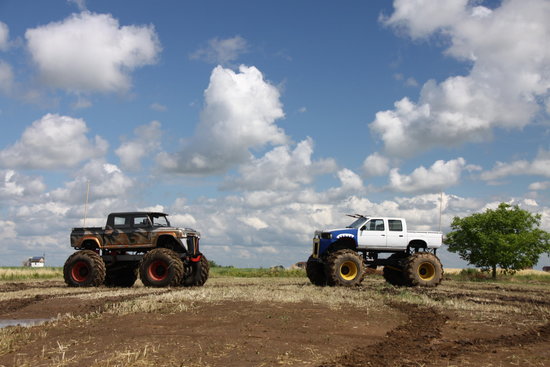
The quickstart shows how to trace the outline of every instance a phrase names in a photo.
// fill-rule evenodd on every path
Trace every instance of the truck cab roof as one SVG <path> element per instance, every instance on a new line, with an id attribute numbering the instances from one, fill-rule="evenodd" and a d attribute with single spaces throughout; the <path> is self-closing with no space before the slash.
<path id="1" fill-rule="evenodd" d="M 110 213 L 109 215 L 129 216 L 134 215 L 144 215 L 163 216 L 168 216 L 168 214 L 160 212 L 145 212 L 138 211 L 134 212 L 120 212 Z"/>

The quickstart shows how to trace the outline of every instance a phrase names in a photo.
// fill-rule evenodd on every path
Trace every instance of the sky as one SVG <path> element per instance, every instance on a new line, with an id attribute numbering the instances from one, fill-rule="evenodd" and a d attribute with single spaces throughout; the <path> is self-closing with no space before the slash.
<path id="1" fill-rule="evenodd" d="M 207 1 L 0 0 L 0 266 L 18 266 L 29 257 L 45 254 L 48 266 L 61 266 L 72 251 L 68 237 L 72 227 L 86 226 L 103 226 L 108 212 L 150 210 L 168 212 L 174 225 L 200 230 L 202 252 L 217 264 L 244 267 L 288 266 L 309 257 L 314 230 L 346 226 L 353 221 L 346 214 L 404 217 L 410 229 L 449 231 L 452 219 L 495 208 L 503 201 L 541 215 L 541 227 L 550 232 L 550 0 L 469 1 L 465 0 L 279 1 Z M 443 247 L 438 253 L 445 267 L 466 267 L 466 263 Z M 550 264 L 545 255 L 536 267 Z"/>

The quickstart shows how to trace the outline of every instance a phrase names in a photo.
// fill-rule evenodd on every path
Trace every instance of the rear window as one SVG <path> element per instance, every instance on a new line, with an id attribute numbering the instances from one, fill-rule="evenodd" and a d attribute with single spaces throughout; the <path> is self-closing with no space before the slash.
<path id="1" fill-rule="evenodd" d="M 402 221 L 400 220 L 388 220 L 389 230 L 392 231 L 403 231 Z"/>

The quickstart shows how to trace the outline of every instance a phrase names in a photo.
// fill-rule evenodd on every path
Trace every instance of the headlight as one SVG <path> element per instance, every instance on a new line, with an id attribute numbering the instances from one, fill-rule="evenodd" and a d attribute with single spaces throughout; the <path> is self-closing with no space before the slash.
<path id="1" fill-rule="evenodd" d="M 321 238 L 324 239 L 332 239 L 332 233 L 330 232 L 325 232 L 321 234 Z"/>

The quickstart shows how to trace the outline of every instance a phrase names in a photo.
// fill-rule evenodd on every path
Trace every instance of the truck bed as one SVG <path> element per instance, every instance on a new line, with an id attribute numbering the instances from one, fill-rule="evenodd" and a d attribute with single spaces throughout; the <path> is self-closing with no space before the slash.
<path id="1" fill-rule="evenodd" d="M 429 231 L 413 230 L 409 230 L 406 232 L 414 234 L 425 234 L 438 235 L 443 233 L 439 231 Z"/>

